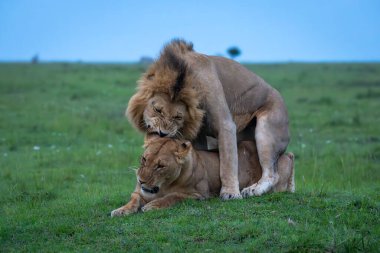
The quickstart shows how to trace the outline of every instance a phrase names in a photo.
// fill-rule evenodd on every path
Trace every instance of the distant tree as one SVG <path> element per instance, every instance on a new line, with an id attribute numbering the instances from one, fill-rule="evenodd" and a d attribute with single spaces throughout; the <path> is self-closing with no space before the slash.
<path id="1" fill-rule="evenodd" d="M 31 60 L 32 65 L 33 64 L 37 64 L 39 62 L 39 58 L 37 53 L 36 55 L 33 56 Z"/>
<path id="2" fill-rule="evenodd" d="M 238 47 L 234 46 L 229 48 L 228 47 L 227 52 L 230 57 L 230 58 L 234 59 L 240 55 L 241 54 L 241 50 Z"/>

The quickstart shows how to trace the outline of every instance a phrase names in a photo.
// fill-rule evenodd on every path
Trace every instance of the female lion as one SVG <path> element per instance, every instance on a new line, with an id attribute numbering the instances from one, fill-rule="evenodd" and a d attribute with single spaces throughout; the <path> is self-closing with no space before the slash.
<path id="1" fill-rule="evenodd" d="M 220 192 L 221 184 L 219 173 L 219 163 L 218 154 L 214 152 L 200 151 L 193 149 L 190 141 L 184 141 L 168 138 L 156 138 L 151 140 L 147 141 L 145 150 L 141 159 L 141 163 L 140 167 L 137 171 L 137 182 L 135 190 L 132 194 L 129 202 L 125 205 L 111 212 L 111 216 L 122 216 L 137 212 L 141 209 L 145 212 L 153 209 L 164 208 L 171 206 L 177 202 L 188 198 L 199 199 L 205 199 L 215 196 Z M 262 172 L 257 154 L 256 146 L 253 141 L 243 141 L 238 144 L 238 158 L 239 168 L 238 172 L 239 184 L 239 189 L 256 184 L 261 177 Z M 279 192 L 284 191 L 294 192 L 295 188 L 294 177 L 294 165 L 293 161 L 294 157 L 292 153 L 288 153 L 283 155 L 279 158 L 278 167 L 278 173 L 279 177 L 271 191 Z"/>

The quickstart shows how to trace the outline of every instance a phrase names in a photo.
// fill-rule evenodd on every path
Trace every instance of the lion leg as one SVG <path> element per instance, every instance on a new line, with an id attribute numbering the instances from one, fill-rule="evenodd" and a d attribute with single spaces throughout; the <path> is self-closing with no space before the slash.
<path id="1" fill-rule="evenodd" d="M 180 193 L 178 192 L 173 192 L 161 198 L 156 199 L 148 203 L 144 206 L 142 207 L 142 211 L 145 212 L 157 209 L 160 209 L 167 208 L 174 205 L 175 204 L 188 198 L 197 198 L 191 194 Z"/>
<path id="2" fill-rule="evenodd" d="M 238 158 L 237 151 L 236 130 L 234 122 L 228 122 L 223 125 L 224 131 L 219 133 L 218 140 L 219 146 L 220 168 L 220 175 L 222 186 L 220 193 L 220 198 L 223 200 L 238 199 L 242 198 L 239 188 L 238 171 Z"/>
<path id="3" fill-rule="evenodd" d="M 208 120 L 213 123 L 212 130 L 217 136 L 219 148 L 220 168 L 220 177 L 222 186 L 220 193 L 220 198 L 223 200 L 238 199 L 242 198 L 239 188 L 238 171 L 237 137 L 236 126 L 227 103 L 225 96 L 216 95 L 214 96 L 207 96 L 206 103 Z M 223 87 L 214 68 L 211 67 L 210 70 L 213 75 L 206 78 L 205 81 L 209 85 L 209 89 L 215 94 L 224 94 Z"/>
<path id="4" fill-rule="evenodd" d="M 278 181 L 274 186 L 271 191 L 272 192 L 283 192 L 287 191 L 290 192 L 294 192 L 295 190 L 294 173 L 294 157 L 293 153 L 288 153 L 281 155 L 279 159 L 277 165 L 278 177 Z M 254 195 L 254 192 L 257 186 L 257 183 L 254 183 L 254 184 L 250 186 L 243 189 L 242 192 L 243 197 L 246 198 Z"/>
<path id="5" fill-rule="evenodd" d="M 255 131 L 255 136 L 259 160 L 262 168 L 262 176 L 255 187 L 249 190 L 244 192 L 245 197 L 250 196 L 260 196 L 272 190 L 278 181 L 279 177 L 276 166 L 280 154 L 283 154 L 289 142 L 288 120 L 286 111 L 284 106 L 280 107 L 281 109 L 264 112 L 257 117 L 257 123 Z"/>
<path id="6" fill-rule="evenodd" d="M 290 192 L 294 193 L 296 188 L 295 181 L 295 176 L 294 159 L 294 154 L 290 152 L 286 154 L 289 158 L 291 161 L 290 177 L 288 178 L 287 191 Z"/>
<path id="7" fill-rule="evenodd" d="M 285 192 L 283 191 L 293 192 L 295 191 L 294 172 L 294 157 L 293 153 L 288 153 L 281 155 L 279 159 L 278 160 L 278 167 L 277 165 L 278 170 L 279 178 L 278 182 L 273 189 L 273 192 Z"/>
<path id="8" fill-rule="evenodd" d="M 270 191 L 278 181 L 279 177 L 276 167 L 277 161 L 280 154 L 283 154 L 289 142 L 288 119 L 286 109 L 270 111 L 257 118 L 257 125 L 255 131 L 255 136 L 259 159 L 262 169 L 262 177 L 258 182 L 253 194 L 256 196 L 260 196 Z M 284 106 L 279 108 L 285 108 Z"/>
<path id="9" fill-rule="evenodd" d="M 138 193 L 135 192 L 131 194 L 131 198 L 129 202 L 125 205 L 119 208 L 112 211 L 111 213 L 111 217 L 119 216 L 123 216 L 138 212 L 139 209 L 142 205 L 144 201 Z"/>

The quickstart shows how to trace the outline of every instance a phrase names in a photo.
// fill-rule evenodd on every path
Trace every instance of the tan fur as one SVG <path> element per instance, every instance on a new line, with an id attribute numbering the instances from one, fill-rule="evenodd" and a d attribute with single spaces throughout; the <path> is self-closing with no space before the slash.
<path id="1" fill-rule="evenodd" d="M 115 210 L 110 214 L 113 216 L 119 216 L 126 215 L 137 212 L 138 210 L 149 211 L 149 210 L 169 207 L 178 202 L 188 198 L 199 199 L 206 199 L 218 195 L 221 187 L 221 183 L 219 173 L 219 161 L 217 153 L 202 151 L 198 151 L 192 148 L 191 142 L 186 141 L 176 140 L 168 138 L 154 138 L 147 141 L 140 168 L 137 172 L 138 181 L 134 192 L 129 203 Z M 254 142 L 250 141 L 244 141 L 239 143 L 239 188 L 242 189 L 258 182 L 261 177 L 261 169 L 257 154 L 256 146 Z M 294 173 L 293 154 L 283 154 L 279 160 L 278 170 L 279 174 L 279 179 L 276 185 L 271 190 L 275 192 L 281 192 L 285 191 L 294 192 L 295 188 L 294 183 Z M 148 192 L 142 189 L 142 187 L 149 190 L 159 186 L 159 191 L 154 194 Z"/>
<path id="2" fill-rule="evenodd" d="M 176 55 L 185 53 L 192 50 L 192 46 L 183 42 L 178 41 L 175 45 L 168 45 L 161 54 L 161 56 L 143 75 L 138 82 L 137 92 L 129 101 L 126 114 L 130 121 L 138 129 L 143 132 L 149 132 L 143 118 L 145 109 L 149 105 L 148 102 L 152 97 L 159 95 L 168 95 L 167 101 L 172 103 L 179 102 L 186 105 L 186 122 L 181 130 L 179 128 L 182 137 L 186 139 L 194 139 L 197 135 L 202 123 L 204 112 L 200 107 L 200 102 L 202 98 L 199 92 L 190 85 L 186 85 L 176 97 L 170 86 L 174 84 L 178 74 L 176 69 L 173 69 L 168 62 L 166 57 L 168 53 Z M 190 76 L 186 76 L 185 83 L 190 83 L 194 82 Z M 170 118 L 176 115 L 168 115 L 169 119 Z"/>
<path id="3" fill-rule="evenodd" d="M 147 133 L 158 133 L 162 136 L 166 136 L 191 140 L 197 148 L 203 145 L 207 135 L 217 138 L 219 143 L 220 173 L 222 184 L 220 195 L 224 199 L 241 198 L 238 185 L 237 134 L 249 130 L 254 137 L 257 145 L 259 159 L 263 172 L 262 177 L 254 187 L 244 194 L 261 195 L 270 191 L 275 184 L 278 177 L 276 165 L 280 156 L 284 153 L 289 142 L 288 120 L 287 111 L 283 100 L 278 92 L 268 85 L 265 81 L 236 62 L 222 57 L 207 56 L 193 51 L 191 44 L 180 40 L 175 40 L 164 48 L 159 58 L 147 71 L 139 81 L 137 93 L 130 99 L 126 114 L 136 128 Z M 184 114 L 181 120 L 176 120 L 176 114 Z M 163 109 L 159 111 L 154 107 L 157 103 Z"/>

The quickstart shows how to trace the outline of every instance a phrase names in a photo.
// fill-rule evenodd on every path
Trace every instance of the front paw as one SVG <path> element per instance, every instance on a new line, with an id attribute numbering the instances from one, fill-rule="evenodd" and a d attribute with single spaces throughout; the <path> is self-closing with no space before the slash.
<path id="1" fill-rule="evenodd" d="M 223 187 L 220 193 L 220 198 L 223 200 L 241 199 L 242 199 L 242 196 L 238 190 L 237 191 L 229 190 L 228 190 L 224 188 Z"/>
<path id="2" fill-rule="evenodd" d="M 151 203 L 146 204 L 146 205 L 141 208 L 142 211 L 145 212 L 158 209 L 162 208 L 158 205 L 151 202 Z"/>
<path id="3" fill-rule="evenodd" d="M 253 190 L 253 195 L 257 196 L 261 196 L 271 191 L 275 185 L 278 181 L 278 176 L 274 176 L 274 177 L 261 178 L 256 184 L 256 185 Z"/>
<path id="4" fill-rule="evenodd" d="M 250 186 L 243 189 L 242 192 L 241 191 L 243 197 L 246 198 L 253 196 L 261 196 L 266 193 L 270 192 L 275 184 L 276 180 L 275 177 L 272 177 L 268 178 L 263 178 L 259 180 L 260 181 Z"/>
<path id="5" fill-rule="evenodd" d="M 117 209 L 116 209 L 111 212 L 111 217 L 116 217 L 125 216 L 136 212 L 136 210 L 127 209 L 127 208 L 122 207 Z"/>
<path id="6" fill-rule="evenodd" d="M 250 186 L 243 189 L 241 193 L 243 197 L 243 198 L 247 198 L 253 196 L 254 196 L 255 189 L 257 185 L 258 184 L 254 184 Z"/>

